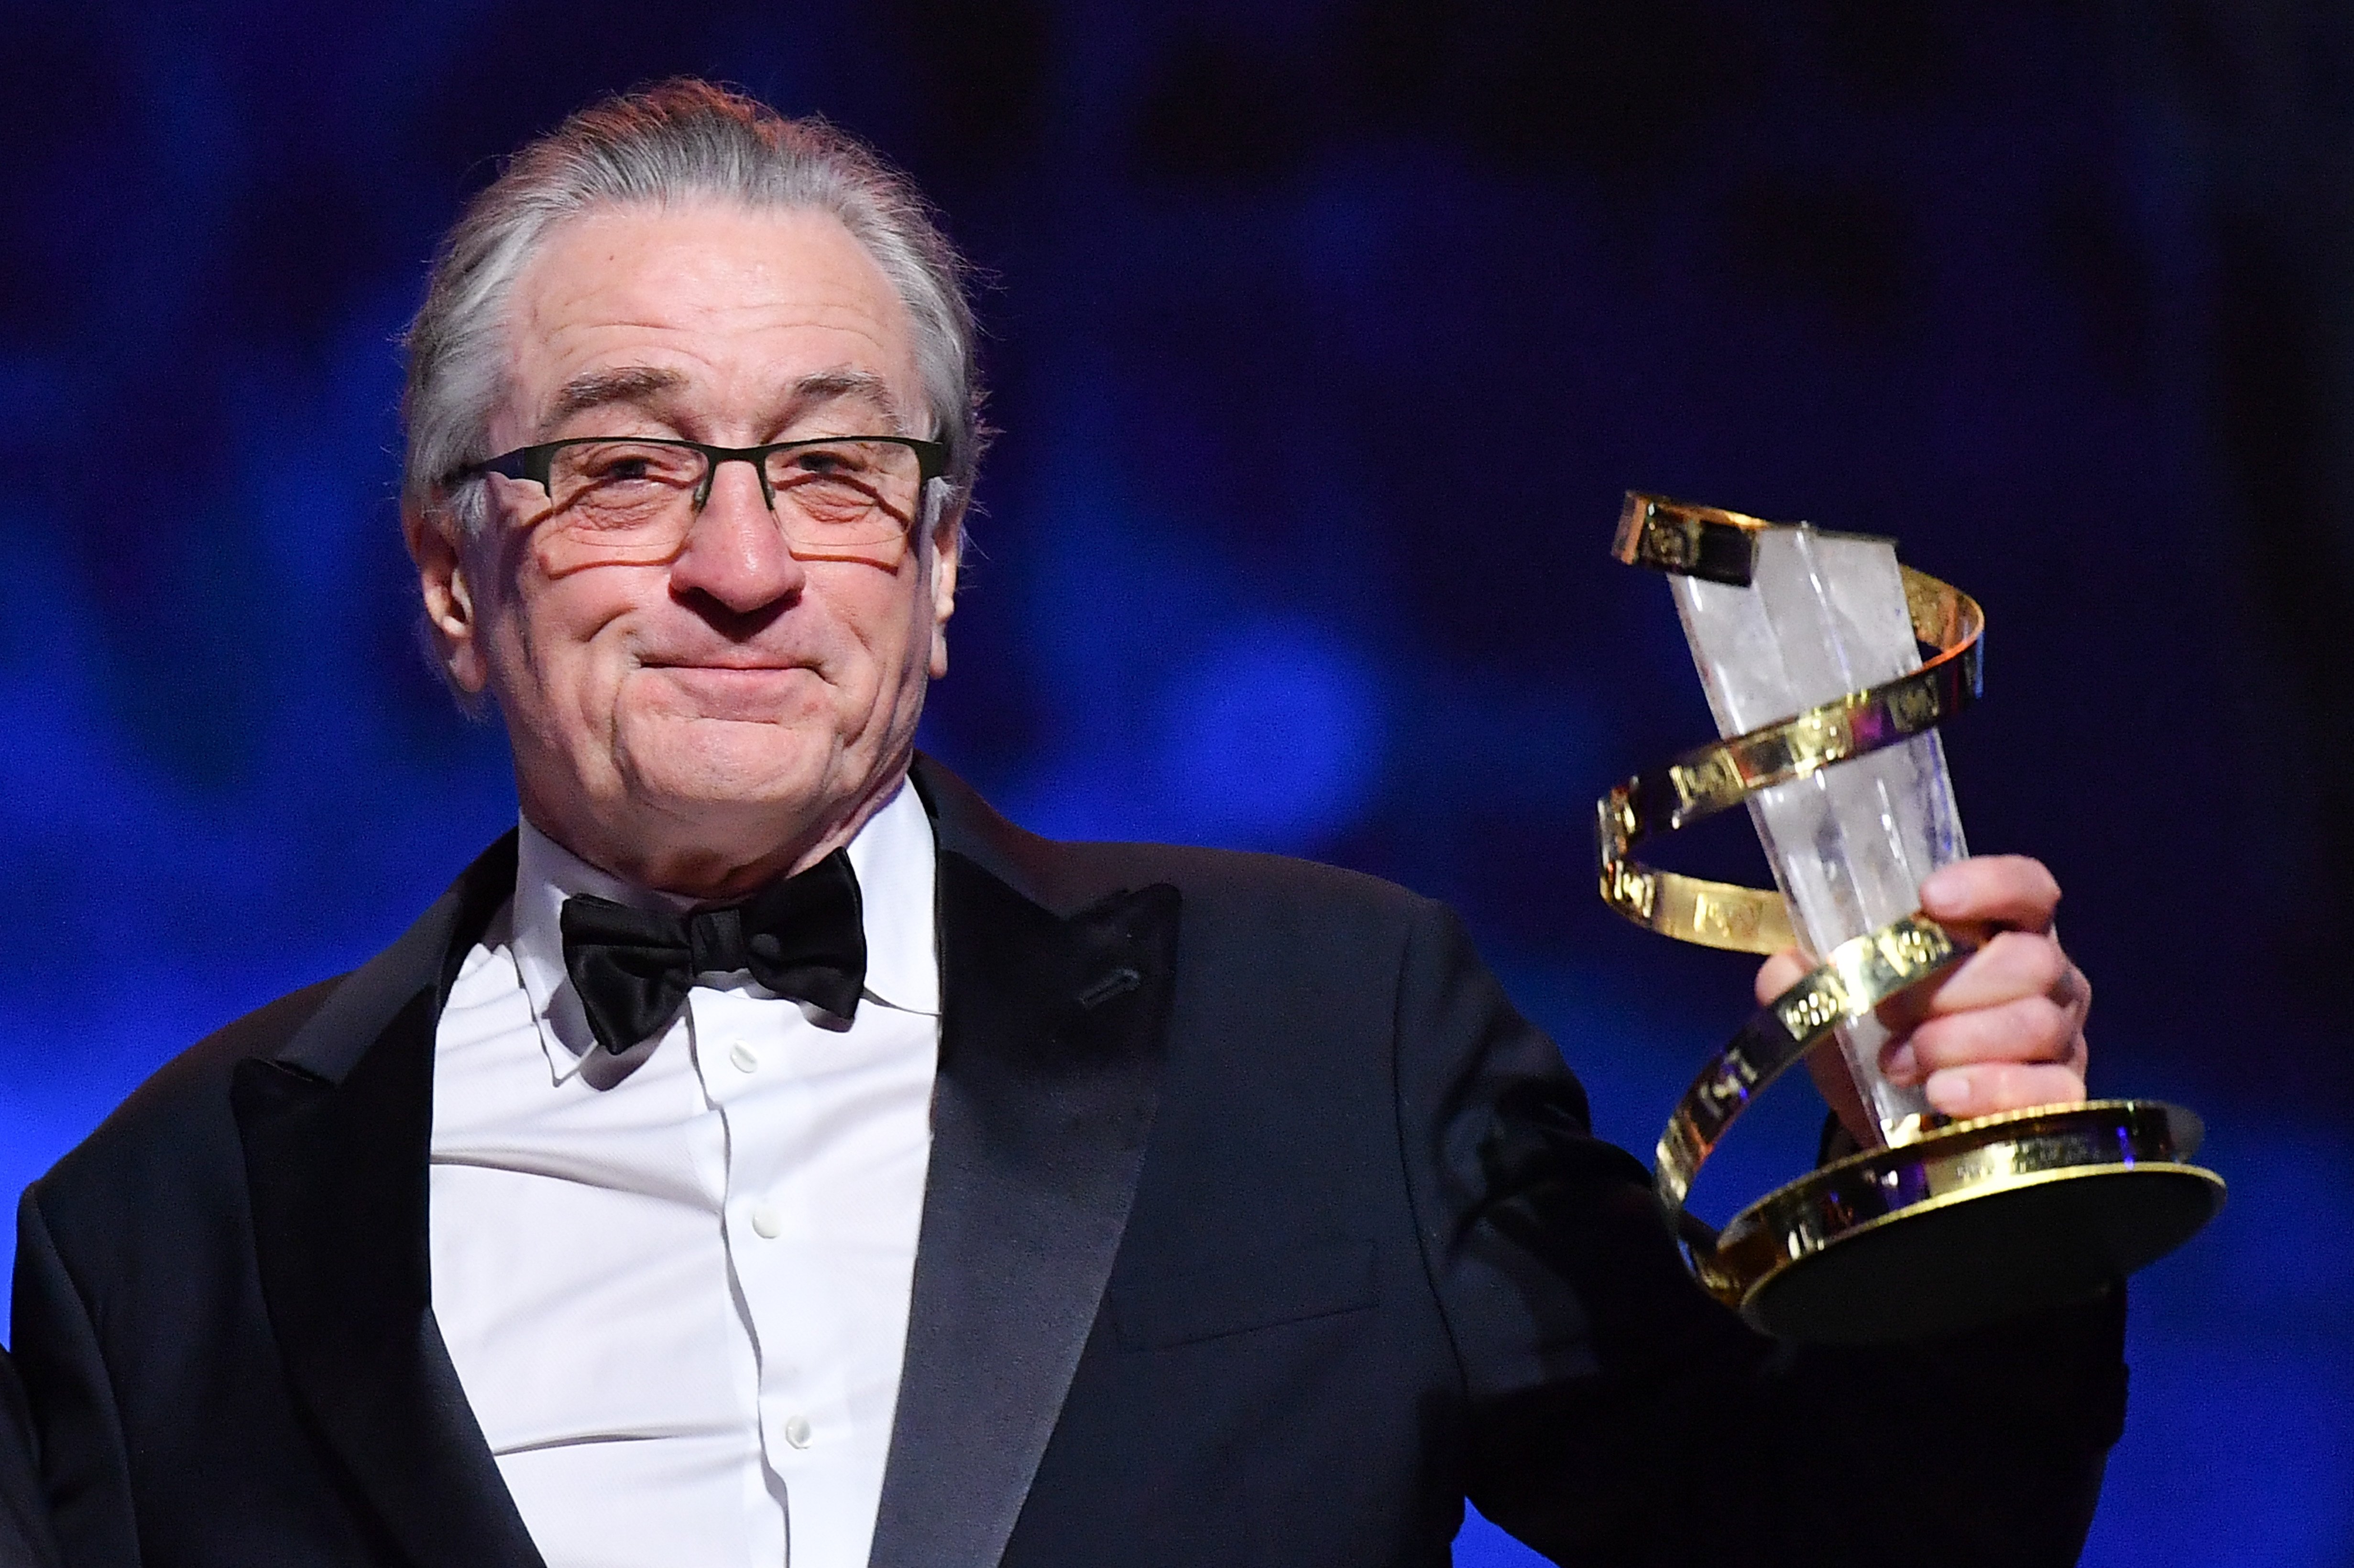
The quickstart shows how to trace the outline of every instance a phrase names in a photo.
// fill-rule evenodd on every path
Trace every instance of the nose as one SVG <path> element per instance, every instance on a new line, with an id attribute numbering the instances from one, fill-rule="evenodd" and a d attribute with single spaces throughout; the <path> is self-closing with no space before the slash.
<path id="1" fill-rule="evenodd" d="M 712 473 L 707 501 L 691 526 L 685 546 L 670 568 L 673 592 L 705 596 L 738 615 L 756 612 L 799 591 L 806 574 L 801 563 L 790 553 L 777 520 L 767 504 L 758 473 L 747 462 L 725 462 Z"/>

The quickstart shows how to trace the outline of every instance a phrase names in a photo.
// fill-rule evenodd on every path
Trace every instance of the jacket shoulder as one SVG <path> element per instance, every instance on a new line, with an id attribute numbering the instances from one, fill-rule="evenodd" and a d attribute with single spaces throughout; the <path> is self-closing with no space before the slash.
<path id="1" fill-rule="evenodd" d="M 46 1197 L 67 1197 L 90 1181 L 111 1182 L 128 1166 L 145 1165 L 164 1150 L 230 1126 L 228 1079 L 239 1061 L 272 1054 L 287 1043 L 323 1005 L 346 977 L 337 975 L 288 993 L 222 1026 L 171 1059 L 140 1086 L 86 1138 L 35 1184 Z"/>
<path id="2" fill-rule="evenodd" d="M 1299 859 L 1266 853 L 1161 843 L 1069 841 L 1044 838 L 1006 820 L 960 779 L 928 758 L 917 757 L 910 778 L 933 813 L 941 853 L 965 856 L 1033 901 L 1066 916 L 1112 895 L 1156 883 L 1174 885 L 1189 911 L 1285 912 L 1313 908 L 1402 923 L 1441 907 L 1434 901 L 1373 876 Z"/>
<path id="3" fill-rule="evenodd" d="M 1408 919 L 1434 906 L 1434 901 L 1395 884 L 1364 874 L 1310 861 L 1268 853 L 1158 843 L 1073 842 L 1053 843 L 1053 853 L 1063 861 L 1071 896 L 1093 890 L 1095 896 L 1145 884 L 1164 882 L 1176 886 L 1188 904 L 1275 909 L 1304 906 L 1380 919 Z"/>

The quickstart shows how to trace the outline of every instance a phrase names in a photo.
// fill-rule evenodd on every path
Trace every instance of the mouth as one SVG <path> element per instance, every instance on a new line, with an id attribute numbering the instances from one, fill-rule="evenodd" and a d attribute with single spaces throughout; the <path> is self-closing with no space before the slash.
<path id="1" fill-rule="evenodd" d="M 724 661 L 645 661 L 641 667 L 669 672 L 684 672 L 755 674 L 781 673 L 802 666 L 780 662 L 745 662 Z"/>
<path id="2" fill-rule="evenodd" d="M 642 671 L 661 680 L 696 715 L 708 718 L 773 719 L 783 707 L 797 707 L 801 700 L 793 691 L 816 674 L 807 664 L 732 659 L 647 661 L 641 664 Z"/>
<path id="3" fill-rule="evenodd" d="M 780 673 L 810 667 L 808 661 L 776 655 L 759 655 L 733 652 L 703 656 L 641 656 L 637 662 L 642 668 L 670 673 L 742 674 L 755 675 Z"/>

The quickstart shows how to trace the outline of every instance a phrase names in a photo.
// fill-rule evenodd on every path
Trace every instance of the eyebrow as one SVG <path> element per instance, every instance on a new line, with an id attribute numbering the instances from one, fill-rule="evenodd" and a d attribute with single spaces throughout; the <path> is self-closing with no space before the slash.
<path id="1" fill-rule="evenodd" d="M 687 386 L 688 377 L 679 371 L 657 366 L 634 366 L 585 373 L 566 382 L 557 394 L 544 426 L 552 430 L 572 417 L 592 409 L 621 404 L 652 408 Z M 897 429 L 904 421 L 886 379 L 870 372 L 849 368 L 817 371 L 795 380 L 787 407 L 796 417 L 811 406 L 844 400 L 864 401 Z"/>
<path id="2" fill-rule="evenodd" d="M 795 381 L 790 406 L 799 412 L 808 406 L 843 400 L 864 401 L 894 427 L 894 434 L 904 425 L 901 412 L 885 378 L 870 372 L 847 368 L 814 372 Z"/>
<path id="3" fill-rule="evenodd" d="M 550 429 L 572 416 L 595 408 L 618 404 L 649 405 L 684 387 L 687 378 L 678 371 L 651 366 L 626 366 L 616 369 L 590 372 L 571 378 L 559 389 L 545 423 Z"/>

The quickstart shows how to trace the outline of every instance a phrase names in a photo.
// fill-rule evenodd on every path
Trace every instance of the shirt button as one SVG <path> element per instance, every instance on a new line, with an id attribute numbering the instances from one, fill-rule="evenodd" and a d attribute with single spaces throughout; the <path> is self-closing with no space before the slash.
<path id="1" fill-rule="evenodd" d="M 796 1414 L 787 1419 L 783 1427 L 783 1434 L 787 1442 L 795 1449 L 806 1449 L 813 1439 L 813 1430 L 811 1423 L 804 1415 Z"/>
<path id="2" fill-rule="evenodd" d="M 782 1227 L 781 1218 L 774 1208 L 764 1202 L 753 1204 L 749 1216 L 752 1228 L 763 1239 L 774 1239 L 780 1234 Z"/>
<path id="3" fill-rule="evenodd" d="M 728 1058 L 734 1066 L 740 1071 L 748 1074 L 755 1072 L 759 1065 L 759 1057 L 745 1042 L 737 1041 L 731 1045 L 728 1054 Z"/>

